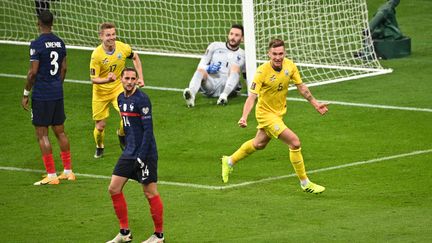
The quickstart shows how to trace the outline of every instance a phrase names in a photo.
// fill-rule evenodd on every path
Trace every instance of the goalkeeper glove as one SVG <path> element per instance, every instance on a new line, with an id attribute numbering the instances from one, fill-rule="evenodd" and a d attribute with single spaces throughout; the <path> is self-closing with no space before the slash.
<path id="1" fill-rule="evenodd" d="M 219 63 L 217 64 L 210 64 L 206 69 L 207 73 L 212 74 L 214 74 L 218 72 L 221 67 L 220 65 L 222 64 Z"/>

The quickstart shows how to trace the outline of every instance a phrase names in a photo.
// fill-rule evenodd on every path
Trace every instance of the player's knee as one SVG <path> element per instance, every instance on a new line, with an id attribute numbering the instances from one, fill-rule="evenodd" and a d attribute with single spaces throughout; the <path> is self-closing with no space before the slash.
<path id="1" fill-rule="evenodd" d="M 261 150 L 265 148 L 267 144 L 268 143 L 261 142 L 257 142 L 259 143 L 254 143 L 253 145 L 256 150 Z"/>
<path id="2" fill-rule="evenodd" d="M 37 139 L 40 145 L 43 146 L 48 146 L 46 147 L 50 146 L 50 144 L 49 137 L 45 135 L 41 135 L 43 136 L 38 136 Z"/>
<path id="3" fill-rule="evenodd" d="M 290 148 L 293 149 L 299 149 L 301 147 L 301 143 L 300 140 L 296 139 L 297 140 L 292 141 L 290 145 Z"/>
<path id="4" fill-rule="evenodd" d="M 48 135 L 44 133 L 42 133 L 36 132 L 36 138 L 37 140 L 48 139 Z"/>
<path id="5" fill-rule="evenodd" d="M 144 191 L 144 194 L 147 199 L 150 199 L 158 195 L 158 192 L 156 191 Z"/>
<path id="6" fill-rule="evenodd" d="M 150 184 L 143 187 L 143 191 L 146 198 L 149 199 L 155 196 L 159 195 L 157 188 L 155 183 L 150 183 Z"/>
<path id="7" fill-rule="evenodd" d="M 108 187 L 108 193 L 109 191 L 110 195 L 114 195 L 119 193 L 121 192 L 121 188 L 110 185 Z"/>
<path id="8" fill-rule="evenodd" d="M 201 77 L 202 75 L 202 79 L 205 80 L 207 79 L 208 75 L 207 71 L 201 68 L 198 68 L 196 71 L 197 74 L 198 72 Z"/>
<path id="9" fill-rule="evenodd" d="M 66 135 L 64 131 L 55 131 L 54 133 L 55 135 L 58 139 L 66 137 Z"/>
<path id="10" fill-rule="evenodd" d="M 102 121 L 99 121 L 98 123 L 97 121 L 95 126 L 97 130 L 101 132 L 105 129 L 106 123 Z"/>

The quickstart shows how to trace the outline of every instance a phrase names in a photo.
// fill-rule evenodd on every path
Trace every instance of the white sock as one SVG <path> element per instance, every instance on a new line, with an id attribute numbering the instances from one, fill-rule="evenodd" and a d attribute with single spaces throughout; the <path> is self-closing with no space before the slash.
<path id="1" fill-rule="evenodd" d="M 233 167 L 233 163 L 232 162 L 231 157 L 228 157 L 228 165 L 231 167 Z"/>
<path id="2" fill-rule="evenodd" d="M 195 97 L 196 94 L 201 86 L 202 81 L 203 77 L 202 73 L 198 71 L 196 71 L 193 76 L 189 84 L 189 88 L 193 96 Z"/>
<path id="3" fill-rule="evenodd" d="M 48 178 L 52 178 L 57 177 L 57 174 L 55 173 L 48 173 L 47 176 Z"/>
<path id="4" fill-rule="evenodd" d="M 224 89 L 222 93 L 227 94 L 225 95 L 229 96 L 233 90 L 237 87 L 239 80 L 239 73 L 235 72 L 231 73 L 230 74 L 226 82 Z"/>
<path id="5" fill-rule="evenodd" d="M 308 178 L 306 179 L 304 179 L 299 182 L 302 184 L 300 185 L 305 186 L 310 182 Z"/>
<path id="6" fill-rule="evenodd" d="M 73 171 L 71 169 L 67 170 L 68 169 L 64 169 L 64 174 L 69 174 Z"/>

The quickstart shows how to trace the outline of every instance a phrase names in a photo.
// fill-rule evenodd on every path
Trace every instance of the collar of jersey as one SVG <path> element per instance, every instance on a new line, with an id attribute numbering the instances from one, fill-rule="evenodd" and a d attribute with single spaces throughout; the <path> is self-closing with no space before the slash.
<path id="1" fill-rule="evenodd" d="M 241 47 L 239 46 L 238 45 L 236 49 L 234 49 L 230 48 L 230 44 L 229 46 L 228 41 L 225 43 L 227 48 L 228 49 L 232 51 L 236 51 Z"/>

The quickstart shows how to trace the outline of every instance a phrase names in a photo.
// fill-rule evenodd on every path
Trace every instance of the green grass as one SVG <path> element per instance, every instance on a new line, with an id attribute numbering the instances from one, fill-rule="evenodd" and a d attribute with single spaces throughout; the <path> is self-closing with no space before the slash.
<path id="1" fill-rule="evenodd" d="M 165 230 L 167 242 L 431 242 L 432 208 L 431 186 L 432 152 L 310 174 L 311 179 L 326 186 L 328 191 L 318 196 L 302 193 L 296 178 L 292 177 L 223 190 L 215 190 L 160 184 L 159 188 L 165 207 Z M 41 173 L 0 169 L 0 208 L 3 239 L 12 242 L 103 242 L 110 239 L 116 234 L 118 226 L 107 189 L 110 180 L 78 176 L 77 182 L 65 182 L 57 186 L 36 187 L 31 184 L 40 179 Z M 319 116 L 308 103 L 289 100 L 285 123 L 299 135 L 302 142 L 303 153 L 308 171 L 363 161 L 368 161 L 418 151 L 432 149 L 432 112 L 397 110 L 346 106 L 330 104 L 330 112 L 324 117 Z M 245 96 L 232 99 L 227 107 L 218 107 L 215 100 L 199 96 L 194 109 L 186 109 L 180 92 L 143 89 L 151 98 L 154 108 L 154 124 L 159 153 L 159 179 L 164 182 L 177 182 L 221 187 L 219 159 L 221 155 L 230 154 L 246 140 L 254 136 L 256 123 L 251 113 L 248 129 L 239 129 L 236 124 L 240 116 Z M 412 38 L 412 54 L 409 58 L 381 61 L 385 67 L 395 69 L 392 74 L 310 88 L 317 98 L 345 102 L 432 109 L 431 63 L 432 45 L 431 33 L 423 29 L 431 23 L 428 13 L 432 8 L 431 2 L 418 0 L 402 2 L 398 9 L 398 20 L 403 32 Z M 65 86 L 66 131 L 70 139 L 74 171 L 78 173 L 109 176 L 120 154 L 115 130 L 118 122 L 113 109 L 108 122 L 106 136 L 106 156 L 99 160 L 94 160 L 93 123 L 91 116 L 91 85 L 67 82 Z M 0 166 L 44 170 L 29 113 L 19 107 L 25 79 L 0 76 L 1 106 Z M 293 174 L 286 146 L 274 139 L 267 148 L 238 163 L 228 185 Z M 199 60 L 150 56 L 141 56 L 147 86 L 185 88 Z M 130 225 L 137 243 L 149 236 L 153 228 L 147 203 L 138 184 L 132 181 L 124 188 L 130 215 Z M 28 47 L 8 45 L 0 45 L 1 59 L 1 74 L 25 75 L 28 68 Z M 88 80 L 89 51 L 68 50 L 68 79 Z M 51 135 L 57 169 L 61 170 L 58 144 Z M 371 12 L 383 1 L 371 1 Z M 299 97 L 295 91 L 290 91 L 289 97 Z M 413 9 L 417 2 L 422 8 Z"/>

